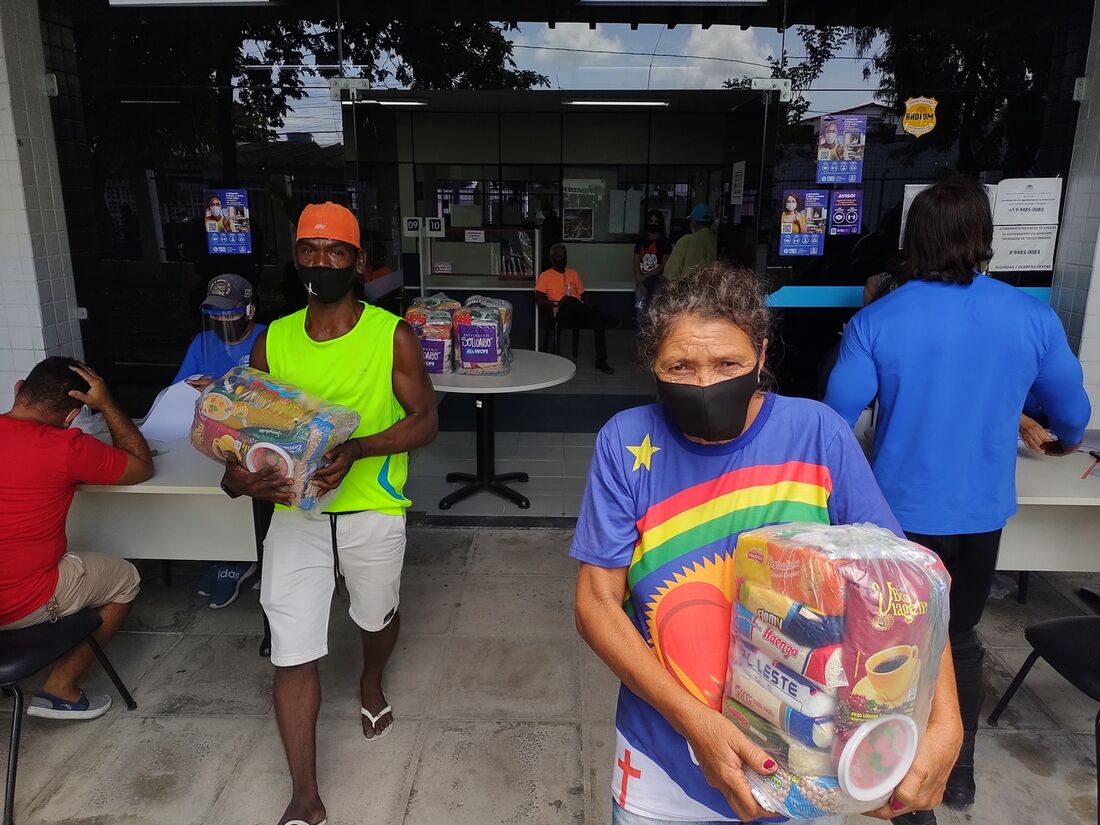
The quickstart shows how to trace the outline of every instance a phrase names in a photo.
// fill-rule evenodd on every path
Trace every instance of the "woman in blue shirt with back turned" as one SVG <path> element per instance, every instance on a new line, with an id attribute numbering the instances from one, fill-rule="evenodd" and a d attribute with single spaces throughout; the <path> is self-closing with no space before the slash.
<path id="1" fill-rule="evenodd" d="M 982 668 L 984 650 L 975 630 L 989 595 L 1002 528 L 1016 511 L 1015 472 L 1019 418 L 1030 390 L 1049 417 L 1049 429 L 1059 440 L 1044 446 L 1049 454 L 1063 453 L 1079 445 L 1091 413 L 1079 363 L 1070 350 L 1063 327 L 1051 307 L 978 271 L 991 256 L 992 222 L 988 198 L 977 182 L 959 178 L 937 184 L 914 198 L 904 232 L 904 265 L 897 289 L 861 310 L 845 328 L 839 357 L 829 381 L 825 402 L 852 423 L 876 396 L 880 405 L 871 464 L 883 493 L 909 538 L 939 553 L 952 577 L 950 634 L 965 736 L 963 747 L 946 789 L 945 803 L 962 808 L 974 803 L 974 738 L 983 697 Z M 907 823 L 935 822 L 930 812 L 908 815 Z"/>

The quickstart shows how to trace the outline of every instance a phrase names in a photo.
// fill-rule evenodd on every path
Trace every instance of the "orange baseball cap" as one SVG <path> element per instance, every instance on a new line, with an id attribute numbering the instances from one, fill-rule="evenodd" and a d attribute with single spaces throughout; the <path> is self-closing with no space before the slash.
<path id="1" fill-rule="evenodd" d="M 302 212 L 297 227 L 296 240 L 307 238 L 322 238 L 344 242 L 360 249 L 360 228 L 356 217 L 350 210 L 341 205 L 327 201 L 322 204 L 307 204 Z"/>

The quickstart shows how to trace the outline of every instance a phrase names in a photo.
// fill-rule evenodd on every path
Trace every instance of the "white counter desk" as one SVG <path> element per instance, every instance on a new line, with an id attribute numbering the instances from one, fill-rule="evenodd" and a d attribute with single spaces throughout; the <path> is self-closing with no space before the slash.
<path id="1" fill-rule="evenodd" d="M 73 548 L 113 553 L 129 558 L 150 559 L 182 559 L 243 561 L 257 558 L 252 501 L 246 498 L 231 499 L 220 489 L 223 466 L 198 452 L 187 439 L 154 445 L 165 452 L 154 457 L 155 475 L 148 481 L 132 486 L 81 486 L 74 498 L 67 524 L 69 543 Z"/>

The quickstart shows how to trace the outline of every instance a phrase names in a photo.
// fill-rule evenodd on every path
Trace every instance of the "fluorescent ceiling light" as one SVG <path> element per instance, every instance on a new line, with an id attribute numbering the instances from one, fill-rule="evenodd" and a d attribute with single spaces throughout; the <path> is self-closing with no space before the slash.
<path id="1" fill-rule="evenodd" d="M 258 5 L 268 4 L 271 0 L 109 0 L 109 7 L 162 7 L 185 6 L 199 7 L 208 6 L 225 6 Z"/>
<path id="2" fill-rule="evenodd" d="M 654 100 L 570 100 L 564 102 L 565 105 L 576 106 L 608 106 L 647 107 L 669 107 L 668 101 Z"/>
<path id="3" fill-rule="evenodd" d="M 421 100 L 388 100 L 366 99 L 357 99 L 355 100 L 341 100 L 342 105 L 365 104 L 371 104 L 385 106 L 427 106 L 428 102 Z"/>
<path id="4" fill-rule="evenodd" d="M 170 100 L 136 99 L 123 99 L 119 100 L 119 104 L 153 105 L 178 105 L 182 102 L 179 100 Z"/>

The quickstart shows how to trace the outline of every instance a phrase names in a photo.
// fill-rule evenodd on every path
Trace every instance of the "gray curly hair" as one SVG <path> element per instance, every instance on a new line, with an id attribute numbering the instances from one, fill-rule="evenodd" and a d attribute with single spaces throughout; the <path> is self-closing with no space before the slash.
<path id="1" fill-rule="evenodd" d="M 738 264 L 716 262 L 690 271 L 682 277 L 665 285 L 649 305 L 643 321 L 640 350 L 641 362 L 652 370 L 660 345 L 674 324 L 685 316 L 728 321 L 744 331 L 758 355 L 771 329 L 772 319 L 763 290 L 754 272 Z"/>

